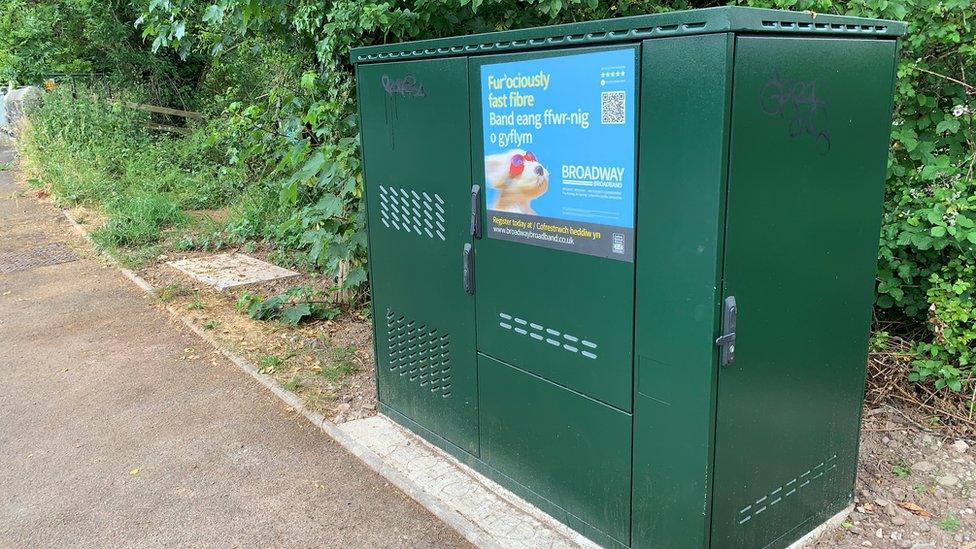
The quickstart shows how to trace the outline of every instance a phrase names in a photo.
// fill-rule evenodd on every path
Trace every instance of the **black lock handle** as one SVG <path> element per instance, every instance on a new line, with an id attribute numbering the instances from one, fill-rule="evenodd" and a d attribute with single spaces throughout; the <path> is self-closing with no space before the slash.
<path id="1" fill-rule="evenodd" d="M 481 192 L 481 185 L 473 185 L 471 188 L 471 209 L 470 228 L 471 234 L 474 238 L 479 239 L 482 237 L 482 232 L 480 212 Z"/>
<path id="2" fill-rule="evenodd" d="M 715 341 L 715 345 L 720 348 L 720 366 L 728 366 L 734 360 L 735 354 L 736 330 L 737 310 L 736 301 L 734 296 L 728 296 L 724 301 L 723 307 L 722 324 L 722 333 Z"/>
<path id="3" fill-rule="evenodd" d="M 468 295 L 474 295 L 474 253 L 472 245 L 469 243 L 465 243 L 463 249 L 463 255 L 462 272 L 464 292 Z"/>

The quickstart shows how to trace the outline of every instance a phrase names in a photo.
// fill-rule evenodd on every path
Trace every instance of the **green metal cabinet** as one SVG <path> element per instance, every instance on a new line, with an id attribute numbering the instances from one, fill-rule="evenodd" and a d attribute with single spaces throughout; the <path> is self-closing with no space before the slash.
<path id="1" fill-rule="evenodd" d="M 852 502 L 898 38 L 906 31 L 903 23 L 734 7 L 724 7 L 354 49 L 364 155 L 378 396 L 381 411 L 602 545 L 613 547 L 784 547 Z"/>

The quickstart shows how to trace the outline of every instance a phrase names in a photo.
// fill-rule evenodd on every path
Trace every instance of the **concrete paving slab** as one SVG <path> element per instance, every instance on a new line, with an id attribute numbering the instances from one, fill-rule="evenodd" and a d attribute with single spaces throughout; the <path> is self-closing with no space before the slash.
<path id="1" fill-rule="evenodd" d="M 425 497 L 453 510 L 481 530 L 488 541 L 500 547 L 563 549 L 576 548 L 595 548 L 597 545 L 496 483 L 383 416 L 377 416 L 340 424 L 339 428 L 378 456 L 383 463 L 415 484 Z"/>
<path id="2" fill-rule="evenodd" d="M 193 279 L 214 287 L 221 291 L 231 288 L 260 282 L 297 277 L 299 273 L 266 262 L 243 254 L 236 253 L 232 254 L 223 254 L 172 261 L 167 264 L 182 272 Z"/>

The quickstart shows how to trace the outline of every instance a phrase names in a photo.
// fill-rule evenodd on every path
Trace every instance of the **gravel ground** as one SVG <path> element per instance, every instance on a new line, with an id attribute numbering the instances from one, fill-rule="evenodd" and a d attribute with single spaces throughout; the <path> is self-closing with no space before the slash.
<path id="1" fill-rule="evenodd" d="M 851 548 L 869 547 L 925 549 L 944 548 L 976 549 L 976 446 L 973 442 L 944 436 L 922 428 L 911 412 L 889 407 L 866 411 L 861 436 L 860 459 L 856 493 L 856 507 L 842 527 L 828 533 L 811 547 Z"/>

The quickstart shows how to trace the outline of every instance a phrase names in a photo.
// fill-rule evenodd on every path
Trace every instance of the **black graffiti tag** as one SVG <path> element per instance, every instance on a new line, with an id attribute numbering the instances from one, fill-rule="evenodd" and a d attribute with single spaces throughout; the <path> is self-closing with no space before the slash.
<path id="1" fill-rule="evenodd" d="M 816 149 L 823 155 L 829 153 L 831 146 L 830 132 L 828 128 L 827 103 L 817 95 L 817 81 L 800 81 L 792 82 L 782 79 L 778 72 L 766 82 L 761 90 L 759 99 L 762 112 L 768 116 L 782 118 L 788 120 L 788 133 L 791 138 L 809 137 L 813 139 Z"/>
<path id="2" fill-rule="evenodd" d="M 381 79 L 383 87 L 388 95 L 392 96 L 395 94 L 416 97 L 426 97 L 426 91 L 422 83 L 419 83 L 414 75 L 407 75 L 401 79 L 393 79 L 384 74 Z"/>

